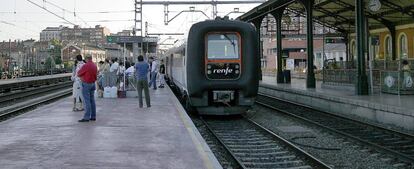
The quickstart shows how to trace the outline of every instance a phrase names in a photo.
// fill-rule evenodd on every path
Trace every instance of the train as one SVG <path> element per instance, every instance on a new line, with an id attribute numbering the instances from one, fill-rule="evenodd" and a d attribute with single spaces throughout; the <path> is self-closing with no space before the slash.
<path id="1" fill-rule="evenodd" d="M 188 37 L 179 44 L 167 51 L 164 56 L 166 68 L 166 80 L 169 85 L 179 93 L 186 108 L 194 110 L 199 114 L 204 115 L 233 115 L 245 113 L 254 103 L 257 95 L 259 83 L 260 61 L 257 32 L 256 28 L 250 23 L 222 18 L 203 21 L 193 24 L 189 30 Z"/>

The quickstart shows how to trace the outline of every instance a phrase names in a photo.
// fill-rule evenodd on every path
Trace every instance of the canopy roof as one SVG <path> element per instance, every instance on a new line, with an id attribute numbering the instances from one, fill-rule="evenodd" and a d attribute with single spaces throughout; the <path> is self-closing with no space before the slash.
<path id="1" fill-rule="evenodd" d="M 315 0 L 315 3 L 313 7 L 313 18 L 315 22 L 325 25 L 343 33 L 351 33 L 355 32 L 355 14 L 355 0 Z M 368 19 L 369 23 L 368 25 L 370 30 L 381 28 L 391 28 L 400 25 L 414 23 L 414 0 L 377 0 L 381 2 L 381 8 L 375 12 L 370 10 L 368 6 L 371 0 L 365 0 L 367 5 L 366 6 L 365 14 Z M 307 17 L 303 5 L 296 0 L 270 0 L 256 7 L 238 18 L 241 20 L 246 21 L 252 21 L 256 19 L 262 19 L 264 16 L 285 6 L 287 7 L 287 11 Z"/>

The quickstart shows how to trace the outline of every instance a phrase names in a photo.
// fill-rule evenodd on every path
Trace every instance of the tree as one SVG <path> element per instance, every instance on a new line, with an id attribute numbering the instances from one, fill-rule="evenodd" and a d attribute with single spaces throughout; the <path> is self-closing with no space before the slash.
<path id="1" fill-rule="evenodd" d="M 52 41 L 51 39 L 51 44 L 50 51 L 49 51 L 54 60 L 55 64 L 62 64 L 61 55 L 61 50 L 63 46 L 61 42 L 59 40 L 53 39 Z"/>
<path id="2" fill-rule="evenodd" d="M 53 62 L 51 57 L 48 57 L 45 62 L 45 68 L 48 69 L 52 68 L 53 64 L 52 66 L 53 63 L 51 62 Z"/>

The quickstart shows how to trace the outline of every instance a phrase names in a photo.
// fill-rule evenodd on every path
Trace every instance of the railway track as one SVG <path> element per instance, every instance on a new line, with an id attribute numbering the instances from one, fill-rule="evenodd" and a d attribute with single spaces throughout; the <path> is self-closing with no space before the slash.
<path id="1" fill-rule="evenodd" d="M 71 82 L 61 82 L 61 83 L 33 88 L 28 89 L 19 91 L 15 91 L 5 94 L 0 95 L 0 121 L 3 121 L 15 116 L 19 115 L 25 112 L 42 104 L 47 103 L 52 101 L 66 96 L 72 93 Z"/>
<path id="2" fill-rule="evenodd" d="M 294 117 L 300 119 L 328 130 L 329 131 L 357 141 L 367 146 L 372 147 L 374 151 L 384 153 L 392 156 L 396 162 L 407 167 L 414 167 L 414 136 L 410 134 L 405 133 L 389 129 L 373 124 L 367 122 L 363 122 L 326 112 L 324 112 L 308 107 L 308 106 L 295 103 L 259 93 L 257 99 L 257 103 L 264 106 Z"/>
<path id="3" fill-rule="evenodd" d="M 209 130 L 226 149 L 235 161 L 237 161 L 239 168 L 287 168 L 302 169 L 319 168 L 317 169 L 330 168 L 328 166 L 284 139 L 256 123 L 247 119 L 220 120 L 208 119 L 202 120 Z"/>
<path id="4" fill-rule="evenodd" d="M 27 100 L 33 97 L 47 93 L 51 91 L 59 90 L 71 87 L 73 83 L 72 81 L 65 81 L 67 82 L 62 82 L 54 84 L 41 86 L 37 87 L 27 88 L 24 90 L 19 90 L 0 94 L 0 108 L 3 107 L 14 104 L 17 101 L 22 101 Z"/>

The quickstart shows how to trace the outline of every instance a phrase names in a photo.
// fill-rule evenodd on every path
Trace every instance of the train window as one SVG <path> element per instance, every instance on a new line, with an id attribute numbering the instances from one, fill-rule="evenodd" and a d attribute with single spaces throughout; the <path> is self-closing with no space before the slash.
<path id="1" fill-rule="evenodd" d="M 207 38 L 207 55 L 208 59 L 237 59 L 240 57 L 239 54 L 239 40 L 238 36 L 234 33 L 226 33 L 224 34 L 209 34 Z"/>

